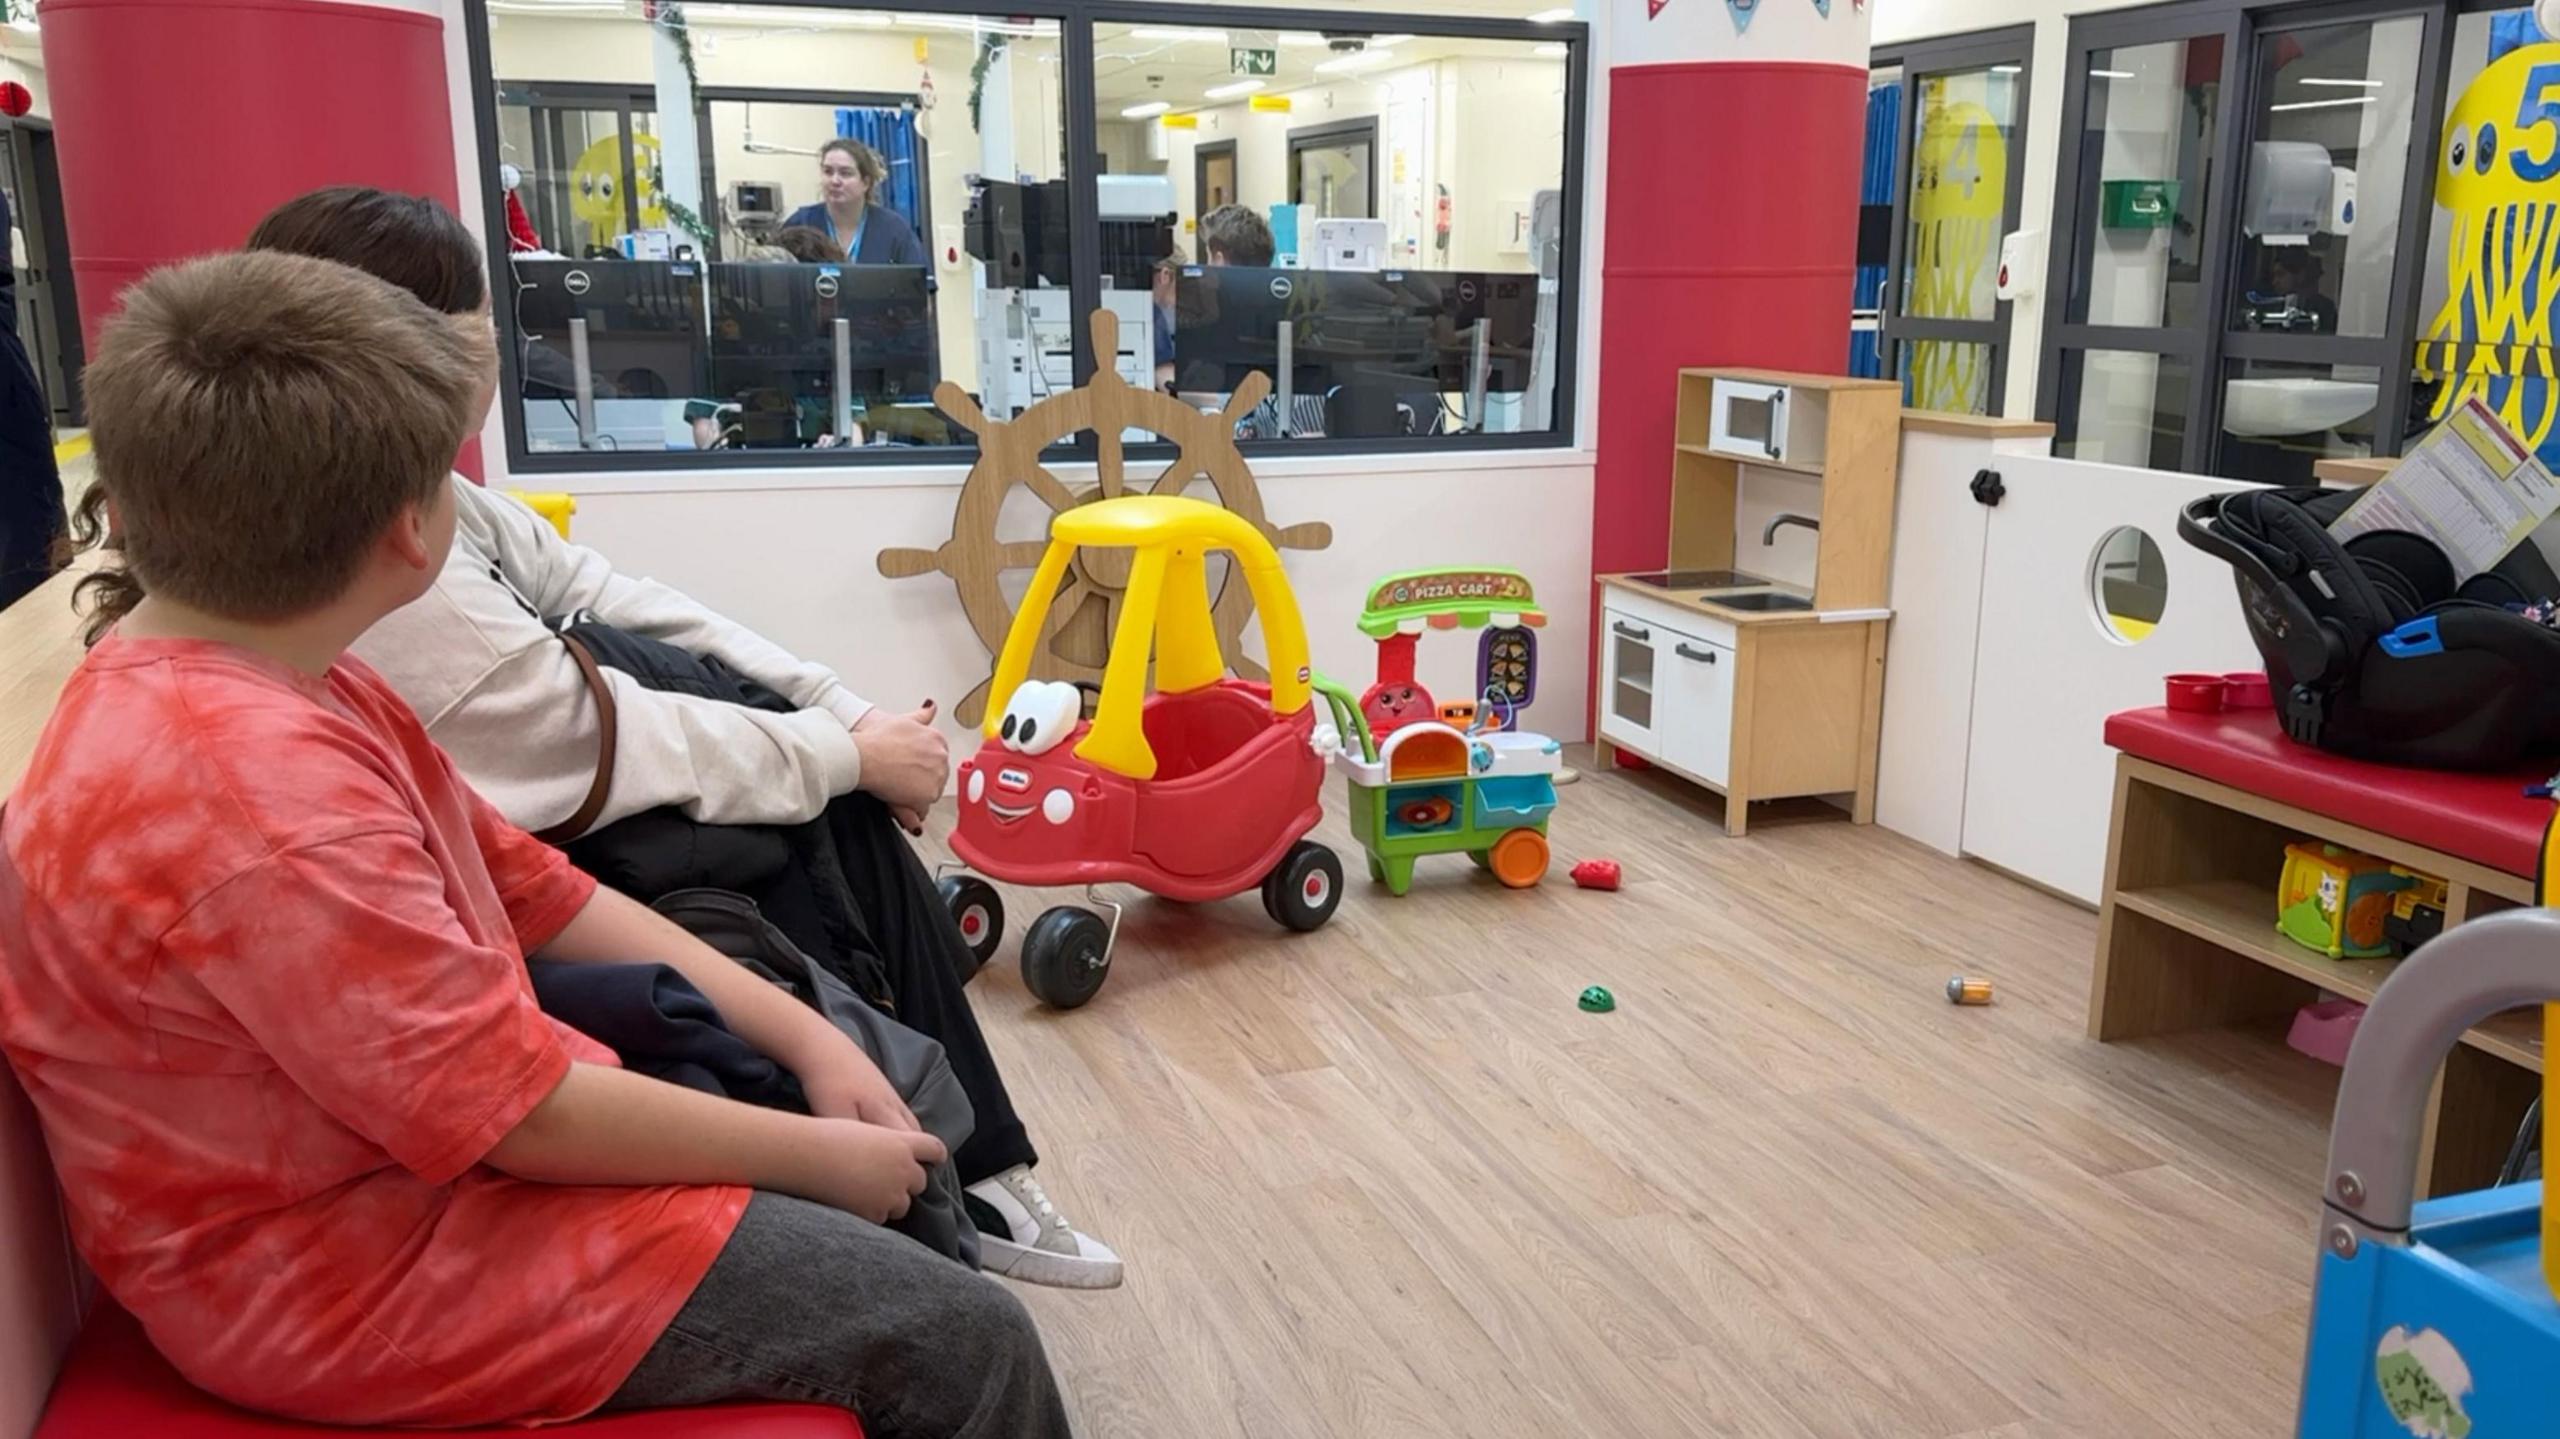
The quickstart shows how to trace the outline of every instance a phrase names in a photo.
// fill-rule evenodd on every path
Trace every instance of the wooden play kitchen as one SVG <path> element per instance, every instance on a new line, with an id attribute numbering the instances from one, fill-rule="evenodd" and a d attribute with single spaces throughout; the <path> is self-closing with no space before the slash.
<path id="1" fill-rule="evenodd" d="M 1599 575 L 1601 667 L 1596 726 L 1604 759 L 1636 758 L 1724 795 L 1726 833 L 1745 834 L 1751 801 L 1806 795 L 1847 795 L 1854 823 L 1873 818 L 1900 420 L 1900 390 L 1895 382 L 1741 369 L 1684 369 L 1679 375 L 1666 565 L 1661 571 Z M 1776 540 L 1790 526 L 1814 531 L 1813 563 L 1785 562 Z"/>

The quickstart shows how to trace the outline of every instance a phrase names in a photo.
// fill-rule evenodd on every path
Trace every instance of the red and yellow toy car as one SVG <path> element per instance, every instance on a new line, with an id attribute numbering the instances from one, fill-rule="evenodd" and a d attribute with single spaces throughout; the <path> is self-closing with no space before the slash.
<path id="1" fill-rule="evenodd" d="M 1302 620 L 1274 547 L 1249 521 L 1203 501 L 1167 496 L 1118 496 L 1062 513 L 999 658 L 992 691 L 1006 702 L 988 715 L 981 749 L 959 767 L 960 806 L 952 848 L 969 867 L 1010 884 L 1088 887 L 1088 900 L 1113 918 L 1074 905 L 1049 908 L 1024 933 L 1021 962 L 1026 984 L 1045 1003 L 1068 1009 L 1090 1000 L 1106 976 L 1119 909 L 1089 886 L 1123 882 L 1171 899 L 1206 902 L 1260 887 L 1266 911 L 1291 930 L 1310 931 L 1327 921 L 1340 897 L 1341 869 L 1332 850 L 1304 838 L 1319 820 L 1327 751 L 1339 738 L 1318 722 Z M 1029 680 L 1030 663 L 1075 549 L 1100 544 L 1137 551 L 1092 719 L 1082 718 L 1083 691 L 1064 682 Z M 1228 677 L 1212 626 L 1205 556 L 1227 550 L 1257 605 L 1274 679 L 1266 685 Z M 943 895 L 981 962 L 1002 937 L 1002 906 L 993 887 L 969 875 L 944 878 Z M 1151 651 L 1157 693 L 1145 688 Z"/>

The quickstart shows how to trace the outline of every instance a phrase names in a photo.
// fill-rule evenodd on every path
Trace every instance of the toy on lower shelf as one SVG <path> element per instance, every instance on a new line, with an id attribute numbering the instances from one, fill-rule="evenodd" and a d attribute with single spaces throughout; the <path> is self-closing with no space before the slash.
<path id="1" fill-rule="evenodd" d="M 2384 929 L 2397 893 L 2417 885 L 2416 877 L 2385 862 L 2335 845 L 2299 843 L 2286 846 L 2278 900 L 2278 929 L 2296 942 L 2334 958 L 2381 958 L 2393 953 Z"/>

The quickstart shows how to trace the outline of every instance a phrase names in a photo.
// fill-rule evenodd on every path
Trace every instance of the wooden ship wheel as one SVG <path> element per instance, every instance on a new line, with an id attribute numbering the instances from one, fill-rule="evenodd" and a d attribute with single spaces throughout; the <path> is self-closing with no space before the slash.
<path id="1" fill-rule="evenodd" d="M 1083 387 L 1051 394 L 1010 421 L 990 420 L 958 384 L 945 379 L 934 392 L 939 409 L 979 437 L 980 453 L 962 488 L 950 539 L 937 549 L 890 548 L 877 555 L 879 573 L 897 579 L 939 571 L 953 580 L 969 622 L 993 660 L 1011 625 L 1014 608 L 1002 592 L 1002 572 L 1034 569 L 1048 545 L 1047 536 L 1008 542 L 998 532 L 1005 501 L 1016 486 L 1027 489 L 1054 515 L 1101 498 L 1130 493 L 1180 495 L 1205 480 L 1221 506 L 1247 519 L 1278 547 L 1317 551 L 1330 545 L 1331 526 L 1320 521 L 1275 528 L 1266 518 L 1257 486 L 1234 440 L 1235 427 L 1269 394 L 1268 377 L 1253 371 L 1220 411 L 1203 411 L 1169 394 L 1130 386 L 1112 367 L 1104 367 Z M 1029 673 L 1037 679 L 1099 682 L 1129 578 L 1129 551 L 1081 546 L 1054 601 Z M 1229 565 L 1218 583 L 1211 611 L 1220 648 L 1238 674 L 1255 679 L 1268 677 L 1261 666 L 1241 653 L 1239 639 L 1252 610 L 1249 590 Z M 1078 492 L 1042 464 L 1045 449 L 1085 429 L 1097 435 L 1097 484 Z M 1152 478 L 1133 486 L 1124 474 L 1124 431 L 1145 430 L 1180 447 L 1174 459 Z M 1090 318 L 1095 355 L 1117 355 L 1117 316 L 1103 309 Z M 955 706 L 958 721 L 973 728 L 984 720 L 992 674 Z"/>

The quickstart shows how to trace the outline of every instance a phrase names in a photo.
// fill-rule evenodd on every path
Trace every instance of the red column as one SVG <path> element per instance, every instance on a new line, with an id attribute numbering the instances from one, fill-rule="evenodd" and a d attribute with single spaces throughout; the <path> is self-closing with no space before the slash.
<path id="1" fill-rule="evenodd" d="M 1592 559 L 1595 573 L 1641 571 L 1665 564 L 1677 370 L 1687 366 L 1741 365 L 1819 373 L 1845 373 L 1863 154 L 1868 8 L 1849 0 L 1764 0 L 1741 27 L 1725 0 L 1606 0 L 1609 73 Z M 1592 619 L 1591 704 L 1596 733 L 1600 633 L 1597 607 Z"/>
<path id="2" fill-rule="evenodd" d="M 1745 365 L 1820 373 L 1846 373 L 1864 123 L 1864 72 L 1825 63 L 1726 61 L 1622 65 L 1612 70 L 1604 241 L 1593 560 L 1596 574 L 1650 568 L 1665 562 L 1676 371 L 1684 366 Z"/>
<path id="3" fill-rule="evenodd" d="M 123 288 L 152 268 L 178 259 L 237 248 L 262 216 L 285 199 L 329 184 L 364 184 L 426 195 L 460 210 L 442 19 L 434 14 L 327 0 L 42 0 L 38 15 L 62 163 L 63 202 L 89 352 Z"/>

